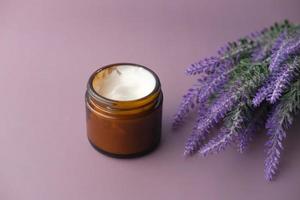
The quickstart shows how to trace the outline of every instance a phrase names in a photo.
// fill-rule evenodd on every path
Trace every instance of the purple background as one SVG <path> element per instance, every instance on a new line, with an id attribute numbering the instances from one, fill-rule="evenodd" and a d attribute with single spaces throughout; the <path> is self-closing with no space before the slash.
<path id="1" fill-rule="evenodd" d="M 0 91 L 2 91 L 0 105 L 0 200 L 7 200 L 53 200 L 70 199 L 74 200 L 91 199 L 110 200 L 114 199 L 133 200 L 167 199 L 178 200 L 187 199 L 224 200 L 247 199 L 300 200 L 300 175 L 299 140 L 300 120 L 297 120 L 288 133 L 287 145 L 282 162 L 280 175 L 275 182 L 269 183 L 263 179 L 263 144 L 266 138 L 262 136 L 257 139 L 247 154 L 241 156 L 232 148 L 219 155 L 203 158 L 196 156 L 185 160 L 182 155 L 184 142 L 191 129 L 191 122 L 174 134 L 170 131 L 170 122 L 182 95 L 193 80 L 184 74 L 185 66 L 199 59 L 215 53 L 216 49 L 227 41 L 233 40 L 250 32 L 287 18 L 294 22 L 300 23 L 300 0 L 217 1 L 209 0 L 154 0 L 150 1 L 132 0 L 127 1 L 97 0 L 68 1 L 64 0 L 30 0 L 24 1 L 0 0 Z M 85 126 L 84 94 L 88 77 L 99 66 L 122 61 L 139 63 L 152 68 L 160 76 L 165 96 L 163 122 L 163 136 L 161 146 L 153 153 L 140 159 L 126 160 L 110 159 L 93 150 L 86 139 Z"/>

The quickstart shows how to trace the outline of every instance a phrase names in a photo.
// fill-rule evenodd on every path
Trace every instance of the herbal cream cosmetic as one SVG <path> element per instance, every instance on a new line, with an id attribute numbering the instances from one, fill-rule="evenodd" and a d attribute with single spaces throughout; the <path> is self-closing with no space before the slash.
<path id="1" fill-rule="evenodd" d="M 159 79 L 157 75 L 152 70 L 140 65 L 128 63 L 120 63 L 106 66 L 101 68 L 92 74 L 88 82 L 86 96 L 87 130 L 88 139 L 94 148 L 101 152 L 114 157 L 134 157 L 146 154 L 154 149 L 158 144 L 160 140 L 161 132 L 162 108 L 163 96 Z"/>

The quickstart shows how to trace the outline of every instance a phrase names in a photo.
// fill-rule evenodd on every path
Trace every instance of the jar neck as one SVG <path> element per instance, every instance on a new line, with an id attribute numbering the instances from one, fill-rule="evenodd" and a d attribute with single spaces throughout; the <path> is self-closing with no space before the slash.
<path id="1" fill-rule="evenodd" d="M 141 115 L 144 113 L 148 112 L 155 109 L 159 106 L 163 99 L 163 97 L 162 92 L 159 92 L 158 96 L 157 96 L 150 101 L 146 104 L 143 103 L 138 106 L 133 106 L 128 102 L 127 108 L 124 108 L 124 105 L 120 106 L 120 104 L 116 103 L 108 103 L 110 104 L 100 102 L 96 100 L 87 93 L 86 94 L 86 102 L 88 107 L 95 112 L 102 114 L 113 116 L 126 116 L 133 115 L 131 116 Z"/>

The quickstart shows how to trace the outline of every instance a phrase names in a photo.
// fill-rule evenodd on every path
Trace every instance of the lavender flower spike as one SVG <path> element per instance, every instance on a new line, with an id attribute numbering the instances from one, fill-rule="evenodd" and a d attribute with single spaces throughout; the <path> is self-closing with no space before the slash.
<path id="1" fill-rule="evenodd" d="M 237 96 L 236 98 L 235 92 L 229 92 L 222 94 L 213 104 L 208 110 L 202 113 L 197 121 L 198 122 L 194 128 L 192 135 L 189 138 L 185 146 L 185 149 L 184 154 L 186 155 L 190 155 L 192 154 L 199 149 L 200 145 L 199 146 L 201 139 L 202 141 L 205 136 L 205 135 L 212 126 L 225 116 L 225 115 L 233 106 L 237 101 Z"/>
<path id="2" fill-rule="evenodd" d="M 242 101 L 241 101 L 234 110 L 230 112 L 228 116 L 225 118 L 225 122 L 227 122 L 221 130 L 219 134 L 214 138 L 209 141 L 199 152 L 205 156 L 210 153 L 217 153 L 223 150 L 232 142 L 239 136 L 240 132 L 244 127 L 243 125 L 245 120 L 245 116 L 247 108 L 246 104 Z M 230 124 L 229 126 L 227 125 Z"/>
<path id="3" fill-rule="evenodd" d="M 279 119 L 275 111 L 270 117 L 267 122 L 266 127 L 268 129 L 267 133 L 270 137 L 269 141 L 266 143 L 267 151 L 267 157 L 265 161 L 265 176 L 268 181 L 272 180 L 274 175 L 275 175 L 278 168 L 280 156 L 280 152 L 283 148 L 282 144 L 282 140 L 286 137 L 286 134 L 281 125 L 279 122 Z"/>
<path id="4" fill-rule="evenodd" d="M 285 89 L 287 88 L 294 77 L 293 75 L 294 72 L 292 67 L 287 66 L 285 70 L 277 80 L 275 83 L 273 92 L 271 93 L 267 99 L 270 103 L 274 104 L 281 96 L 284 90 Z"/>
<path id="5" fill-rule="evenodd" d="M 251 121 L 249 125 L 237 136 L 238 144 L 237 143 L 238 152 L 243 153 L 245 152 L 248 147 L 249 144 L 253 139 L 254 134 L 257 129 L 257 124 L 252 121 Z"/>
<path id="6" fill-rule="evenodd" d="M 226 115 L 229 110 L 231 110 L 235 103 L 237 102 L 238 98 L 235 92 L 227 92 L 223 94 L 211 105 L 211 106 L 207 113 L 207 116 L 203 120 L 198 122 L 197 129 L 200 133 L 201 132 L 207 131 L 213 124 L 218 123 L 220 119 L 221 119 Z"/>
<path id="7" fill-rule="evenodd" d="M 189 89 L 187 93 L 187 94 L 184 95 L 182 101 L 174 118 L 173 123 L 173 129 L 175 129 L 179 127 L 182 123 L 190 111 L 190 109 L 194 108 L 195 106 L 196 99 L 201 89 L 194 87 L 190 89 Z"/>
<path id="8" fill-rule="evenodd" d="M 266 125 L 267 131 L 267 135 L 269 135 L 269 140 L 266 144 L 267 150 L 267 156 L 265 162 L 265 176 L 267 180 L 272 180 L 277 171 L 279 163 L 280 156 L 280 152 L 283 148 L 282 142 L 286 135 L 285 130 L 292 124 L 293 120 L 293 115 L 299 111 L 300 107 L 299 101 L 300 97 L 300 80 L 296 80 L 290 87 L 290 90 L 283 96 L 278 104 L 274 107 L 272 112 L 267 121 Z"/>
<path id="9" fill-rule="evenodd" d="M 208 131 L 203 132 L 199 132 L 197 129 L 197 125 L 198 123 L 206 118 L 208 104 L 203 104 L 202 107 L 199 107 L 198 114 L 198 116 L 196 126 L 193 127 L 193 130 L 191 135 L 189 136 L 185 145 L 184 151 L 184 155 L 186 156 L 194 154 L 197 150 L 198 151 L 206 136 L 207 132 Z"/>
<path id="10" fill-rule="evenodd" d="M 285 31 L 281 33 L 275 41 L 272 48 L 271 53 L 272 53 L 271 58 L 271 60 L 269 68 L 271 71 L 275 69 L 281 64 L 282 60 L 282 58 L 283 44 L 285 41 L 287 37 L 287 32 Z"/>
<path id="11" fill-rule="evenodd" d="M 216 57 L 211 57 L 202 60 L 197 63 L 192 64 L 192 65 L 187 68 L 186 72 L 188 75 L 192 75 L 204 73 L 208 73 L 209 74 L 214 72 L 220 63 L 220 59 Z"/>
<path id="12" fill-rule="evenodd" d="M 258 44 L 256 48 L 254 48 L 252 54 L 251 52 L 251 57 L 252 61 L 256 62 L 257 61 L 261 61 L 266 58 L 268 48 L 267 48 L 263 45 L 261 41 L 264 34 L 267 30 L 265 29 L 261 30 L 263 31 L 259 31 L 251 33 L 249 37 L 252 40 L 257 42 Z"/>
<path id="13" fill-rule="evenodd" d="M 300 61 L 299 56 L 295 56 L 292 61 L 288 63 L 283 65 L 281 70 L 273 73 L 275 78 L 272 84 L 272 88 L 269 95 L 268 95 L 267 99 L 270 103 L 274 104 L 281 96 L 285 89 L 290 85 L 291 81 L 293 81 L 295 76 L 297 76 L 299 73 L 299 63 Z"/>
<path id="14" fill-rule="evenodd" d="M 236 140 L 240 133 L 236 131 L 241 128 L 241 123 L 243 123 L 243 119 L 239 118 L 241 119 L 236 119 L 233 123 L 233 129 L 226 128 L 222 128 L 217 136 L 209 141 L 204 147 L 199 150 L 199 154 L 200 153 L 204 156 L 206 156 L 211 153 L 218 153 L 222 151 L 234 141 Z"/>
<path id="15" fill-rule="evenodd" d="M 173 128 L 177 128 L 187 117 L 191 110 L 198 110 L 196 121 L 191 134 L 187 139 L 184 149 L 184 156 L 192 155 L 197 152 L 205 156 L 211 153 L 218 153 L 230 145 L 234 145 L 240 153 L 244 152 L 260 127 L 265 125 L 269 139 L 266 145 L 267 153 L 264 170 L 266 179 L 271 180 L 277 172 L 282 146 L 282 142 L 286 135 L 285 131 L 292 123 L 295 116 L 300 110 L 300 25 L 286 22 L 276 23 L 267 29 L 249 34 L 235 41 L 229 42 L 218 50 L 217 55 L 202 60 L 189 66 L 186 70 L 187 75 L 198 75 L 197 81 L 188 92 L 184 95 L 181 103 L 174 118 Z M 207 137 L 213 127 L 221 125 L 218 135 L 212 138 Z M 266 115 L 271 108 L 271 115 Z"/>
<path id="16" fill-rule="evenodd" d="M 219 152 L 224 150 L 233 140 L 233 134 L 230 134 L 230 132 L 228 129 L 224 128 L 222 128 L 217 136 L 209 141 L 204 147 L 199 150 L 199 154 L 200 153 L 205 156 L 206 156 L 210 153 L 219 153 Z"/>
<path id="17" fill-rule="evenodd" d="M 201 91 L 198 96 L 198 99 L 200 103 L 202 103 L 206 101 L 210 96 L 212 94 L 216 92 L 226 84 L 228 80 L 228 77 L 231 71 L 230 72 L 231 65 L 232 67 L 232 62 L 228 60 L 229 61 L 221 62 L 219 68 L 220 73 L 213 74 L 209 77 L 212 77 L 207 81 L 205 85 L 202 86 Z"/>
<path id="18" fill-rule="evenodd" d="M 273 71 L 277 69 L 280 65 L 281 64 L 289 58 L 289 56 L 294 54 L 300 51 L 300 33 L 298 32 L 295 37 L 285 42 L 282 42 L 281 46 L 280 47 L 276 53 L 272 55 L 271 60 L 270 66 L 269 67 L 271 71 Z"/>
<path id="19" fill-rule="evenodd" d="M 276 102 L 282 94 L 284 90 L 288 87 L 290 83 L 293 79 L 298 73 L 299 67 L 299 58 L 297 55 L 295 58 L 294 56 L 292 63 L 284 64 L 281 68 L 276 70 L 272 72 L 269 78 L 264 84 L 258 91 L 252 101 L 253 105 L 256 107 L 260 105 L 262 101 L 266 99 L 268 102 L 272 103 L 272 104 Z"/>
<path id="20" fill-rule="evenodd" d="M 270 85 L 265 84 L 267 85 L 265 85 L 259 89 L 252 101 L 253 105 L 256 107 L 258 107 L 263 101 L 264 100 L 265 100 L 267 96 L 269 91 L 269 87 L 268 86 Z"/>
<path id="21" fill-rule="evenodd" d="M 263 118 L 265 114 L 266 110 L 267 109 L 263 107 L 256 111 L 252 117 L 253 119 L 247 123 L 246 127 L 244 128 L 238 136 L 237 139 L 237 144 L 238 152 L 243 153 L 246 151 L 249 145 L 249 144 L 253 139 L 255 135 L 255 132 L 259 129 L 264 125 L 264 120 Z"/>
<path id="22" fill-rule="evenodd" d="M 185 145 L 184 150 L 184 156 L 186 156 L 194 154 L 200 147 L 205 137 L 204 133 L 199 133 L 195 132 L 191 134 L 188 138 Z"/>
<path id="23" fill-rule="evenodd" d="M 290 41 L 287 45 L 285 51 L 286 49 L 286 54 L 290 55 L 291 54 L 298 53 L 300 50 L 300 31 L 299 31 L 293 40 Z"/>

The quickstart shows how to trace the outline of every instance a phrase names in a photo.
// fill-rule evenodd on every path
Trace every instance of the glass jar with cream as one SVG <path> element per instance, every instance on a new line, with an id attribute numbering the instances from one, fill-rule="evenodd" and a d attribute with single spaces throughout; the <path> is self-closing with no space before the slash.
<path id="1" fill-rule="evenodd" d="M 86 96 L 87 134 L 90 142 L 94 148 L 103 153 L 111 156 L 124 158 L 129 157 L 135 157 L 146 154 L 154 149 L 159 143 L 161 135 L 162 108 L 163 96 L 159 79 L 157 75 L 151 70 L 141 65 L 128 63 L 120 63 L 106 66 L 101 68 L 92 74 L 88 82 Z"/>

